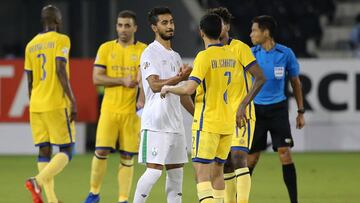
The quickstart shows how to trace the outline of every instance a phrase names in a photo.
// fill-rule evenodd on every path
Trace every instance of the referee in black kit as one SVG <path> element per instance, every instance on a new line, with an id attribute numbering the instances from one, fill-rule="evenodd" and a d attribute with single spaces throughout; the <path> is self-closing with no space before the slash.
<path id="1" fill-rule="evenodd" d="M 254 46 L 252 50 L 256 59 L 267 79 L 260 91 L 254 99 L 256 116 L 256 122 L 254 136 L 251 150 L 248 159 L 248 165 L 251 174 L 260 156 L 260 152 L 266 149 L 267 132 L 270 131 L 274 151 L 277 151 L 282 164 L 283 178 L 289 193 L 291 203 L 298 203 L 297 194 L 296 171 L 292 158 L 290 148 L 294 145 L 291 133 L 290 127 L 288 110 L 285 93 L 285 89 L 286 77 L 289 77 L 297 104 L 298 110 L 298 114 L 296 118 L 296 128 L 299 129 L 303 128 L 305 124 L 303 99 L 301 87 L 301 83 L 299 77 L 299 65 L 293 51 L 289 48 L 274 41 L 274 33 L 276 30 L 277 24 L 273 17 L 269 16 L 258 16 L 253 19 L 250 37 Z"/>

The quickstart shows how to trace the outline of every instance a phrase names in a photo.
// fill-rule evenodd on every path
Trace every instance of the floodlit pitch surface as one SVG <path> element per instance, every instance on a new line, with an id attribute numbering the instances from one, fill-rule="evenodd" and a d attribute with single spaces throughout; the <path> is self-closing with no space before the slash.
<path id="1" fill-rule="evenodd" d="M 350 153 L 295 153 L 293 157 L 295 161 L 298 178 L 298 188 L 299 202 L 304 203 L 356 203 L 360 202 L 360 152 L 352 152 Z M 26 178 L 35 174 L 37 170 L 36 160 L 36 156 L 0 156 L 0 181 L 1 185 L 0 192 L 0 202 L 9 203 L 31 203 L 31 196 L 26 190 L 24 185 Z M 282 171 L 278 157 L 276 153 L 268 153 L 263 154 L 253 176 L 250 203 L 289 203 L 286 187 L 283 182 L 282 175 Z M 89 189 L 90 168 L 92 155 L 76 155 L 68 167 L 55 179 L 57 196 L 65 203 L 78 203 L 83 202 L 88 193 Z M 107 173 L 101 191 L 101 202 L 106 203 L 117 202 L 117 180 L 118 154 L 112 154 L 109 159 Z M 191 164 L 187 164 L 185 168 L 183 191 L 183 203 L 197 203 L 194 173 Z M 149 203 L 159 203 L 166 202 L 165 188 L 165 172 L 163 176 L 153 188 L 148 200 Z M 136 182 L 144 170 L 144 166 L 136 164 L 134 181 L 132 191 L 133 195 L 136 186 Z M 129 201 L 132 202 L 132 195 Z"/>

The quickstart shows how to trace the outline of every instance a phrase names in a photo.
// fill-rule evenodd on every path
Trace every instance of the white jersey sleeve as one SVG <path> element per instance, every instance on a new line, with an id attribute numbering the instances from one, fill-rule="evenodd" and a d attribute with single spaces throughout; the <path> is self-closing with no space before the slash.
<path id="1" fill-rule="evenodd" d="M 156 67 L 159 67 L 155 56 L 152 56 L 151 52 L 149 50 L 145 50 L 141 57 L 141 62 L 140 60 L 141 65 L 140 66 L 142 74 L 143 79 L 147 80 L 146 79 L 150 76 L 152 75 L 156 75 L 160 76 L 160 73 L 158 68 Z"/>

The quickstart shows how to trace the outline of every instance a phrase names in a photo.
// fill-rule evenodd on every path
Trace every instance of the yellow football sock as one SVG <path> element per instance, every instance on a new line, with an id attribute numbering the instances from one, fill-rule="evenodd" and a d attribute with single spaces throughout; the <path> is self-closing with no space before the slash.
<path id="1" fill-rule="evenodd" d="M 236 203 L 236 177 L 235 172 L 230 172 L 232 173 L 225 173 L 224 176 L 225 186 L 225 190 L 224 203 Z"/>
<path id="2" fill-rule="evenodd" d="M 204 203 L 214 203 L 212 186 L 210 181 L 205 181 L 207 182 L 201 182 L 197 184 L 197 190 L 199 201 L 199 202 Z"/>
<path id="3" fill-rule="evenodd" d="M 247 168 L 240 168 L 235 170 L 237 186 L 237 203 L 248 203 L 251 185 L 251 179 L 249 171 L 250 170 L 246 167 Z"/>
<path id="4" fill-rule="evenodd" d="M 64 167 L 68 164 L 69 160 L 68 155 L 62 152 L 59 152 L 54 156 L 48 164 L 35 178 L 39 185 L 42 186 L 46 181 L 50 180 L 64 169 Z"/>
<path id="5" fill-rule="evenodd" d="M 213 193 L 214 201 L 212 202 L 217 203 L 222 203 L 224 202 L 225 190 L 217 190 L 213 189 Z"/>
<path id="6" fill-rule="evenodd" d="M 128 201 L 129 196 L 131 187 L 132 186 L 133 176 L 134 167 L 133 165 L 134 161 L 133 158 L 128 160 L 126 159 L 120 159 L 120 163 L 118 173 L 119 194 L 118 200 L 119 202 L 123 202 Z"/>
<path id="7" fill-rule="evenodd" d="M 103 182 L 103 178 L 104 178 L 107 167 L 107 156 L 100 156 L 95 153 L 95 156 L 93 157 L 92 164 L 91 172 L 90 185 L 90 192 L 92 192 L 94 194 L 99 194 L 102 182 Z"/>
<path id="8" fill-rule="evenodd" d="M 49 180 L 44 182 L 43 185 L 43 186 L 47 200 L 49 201 L 47 202 L 52 202 L 57 203 L 58 201 L 58 200 L 55 193 L 54 188 L 54 180 L 53 178 Z M 47 166 L 49 162 L 38 162 L 38 169 L 40 173 L 46 166 Z"/>

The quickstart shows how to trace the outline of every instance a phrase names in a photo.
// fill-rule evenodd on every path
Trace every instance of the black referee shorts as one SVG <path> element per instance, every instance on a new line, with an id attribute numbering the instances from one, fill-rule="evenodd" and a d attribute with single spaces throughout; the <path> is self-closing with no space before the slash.
<path id="1" fill-rule="evenodd" d="M 256 120 L 254 136 L 250 153 L 258 152 L 267 149 L 267 136 L 268 130 L 270 133 L 274 152 L 277 151 L 277 148 L 282 147 L 293 147 L 294 144 L 293 141 L 290 128 L 289 117 L 288 109 L 286 101 L 281 102 L 269 105 L 256 105 L 255 103 Z"/>

